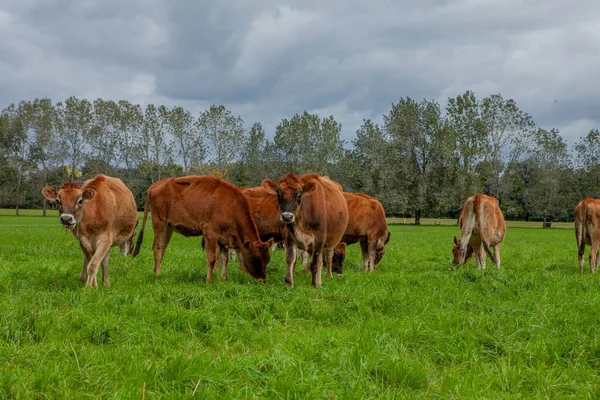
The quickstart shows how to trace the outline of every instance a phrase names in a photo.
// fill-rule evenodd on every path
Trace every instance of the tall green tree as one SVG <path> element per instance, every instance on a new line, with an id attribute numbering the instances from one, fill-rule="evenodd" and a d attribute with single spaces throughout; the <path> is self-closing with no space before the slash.
<path id="1" fill-rule="evenodd" d="M 393 104 L 389 114 L 384 116 L 385 128 L 392 140 L 393 146 L 398 155 L 397 172 L 402 178 L 402 182 L 398 184 L 407 195 L 407 205 L 414 215 L 416 224 L 420 224 L 421 215 L 434 209 L 439 210 L 444 199 L 440 194 L 444 192 L 440 186 L 445 184 L 451 171 L 452 165 L 451 161 L 454 137 L 451 130 L 444 121 L 439 104 L 434 101 L 423 100 L 420 104 L 409 98 L 401 98 L 397 104 Z"/>
<path id="2" fill-rule="evenodd" d="M 268 142 L 265 137 L 265 132 L 260 122 L 255 122 L 248 133 L 248 137 L 243 149 L 241 163 L 239 164 L 241 167 L 237 180 L 240 185 L 245 186 L 259 186 L 262 180 L 270 176 L 270 171 L 267 166 L 268 158 L 266 154 Z"/>
<path id="3" fill-rule="evenodd" d="M 164 105 L 157 107 L 153 104 L 149 104 L 145 107 L 143 126 L 140 139 L 141 157 L 140 169 L 144 171 L 144 176 L 149 178 L 151 184 L 167 176 L 172 176 L 168 167 L 174 163 L 173 146 L 171 142 L 167 139 L 167 135 L 169 123 L 169 111 Z"/>
<path id="4" fill-rule="evenodd" d="M 142 149 L 140 145 L 143 127 L 143 114 L 141 106 L 126 101 L 122 100 L 118 102 L 118 119 L 120 123 L 119 130 L 119 138 L 117 142 L 117 151 L 120 164 L 125 170 L 124 180 L 130 184 L 132 177 L 134 168 L 138 165 L 141 158 L 140 150 Z"/>
<path id="5" fill-rule="evenodd" d="M 59 184 L 60 182 L 51 181 L 52 172 L 58 167 L 61 157 L 61 151 L 58 136 L 56 132 L 56 109 L 49 98 L 37 99 L 32 102 L 32 118 L 31 126 L 33 135 L 32 142 L 32 162 L 36 165 L 40 166 L 44 185 L 55 184 Z M 47 201 L 44 197 L 43 202 L 43 216 L 46 216 L 47 206 Z"/>
<path id="6" fill-rule="evenodd" d="M 190 112 L 180 107 L 175 107 L 169 111 L 167 120 L 170 133 L 174 139 L 174 146 L 183 163 L 183 170 L 185 175 L 189 174 L 193 167 L 198 167 L 204 159 L 205 155 L 205 151 L 202 137 L 198 132 L 194 125 L 194 119 Z"/>
<path id="7" fill-rule="evenodd" d="M 531 138 L 535 125 L 531 116 L 519 109 L 514 100 L 510 99 L 506 100 L 499 94 L 494 94 L 483 99 L 481 103 L 481 120 L 485 130 L 486 142 L 484 157 L 489 164 L 490 172 L 488 179 L 491 195 L 499 199 L 501 192 L 501 180 L 506 168 L 510 163 L 518 161 L 529 150 Z"/>
<path id="8" fill-rule="evenodd" d="M 207 151 L 210 158 L 209 162 L 215 164 L 218 175 L 226 178 L 228 174 L 228 170 L 232 163 L 241 159 L 241 152 L 246 140 L 243 125 L 243 120 L 238 116 L 234 116 L 225 106 L 221 105 L 217 106 L 213 105 L 207 110 L 201 113 L 197 121 L 197 126 L 201 137 L 205 138 L 207 143 Z"/>
<path id="9" fill-rule="evenodd" d="M 586 136 L 581 138 L 575 145 L 575 155 L 580 177 L 579 191 L 578 196 L 582 198 L 589 196 L 596 198 L 600 197 L 600 132 L 596 129 L 592 129 Z"/>
<path id="10" fill-rule="evenodd" d="M 454 98 L 449 98 L 446 110 L 449 125 L 454 131 L 456 143 L 454 147 L 457 166 L 456 175 L 456 184 L 454 208 L 459 210 L 467 198 L 482 189 L 482 183 L 475 171 L 475 166 L 483 159 L 486 146 L 486 129 L 481 114 L 481 107 L 473 92 L 468 91 Z"/>
<path id="11" fill-rule="evenodd" d="M 290 119 L 284 119 L 277 125 L 272 148 L 275 160 L 279 163 L 285 172 L 301 173 L 314 172 L 325 175 L 330 173 L 330 166 L 339 162 L 343 153 L 343 142 L 341 138 L 341 125 L 331 116 L 322 119 L 316 114 L 310 114 L 305 110 L 302 114 L 296 114 Z"/>
<path id="12" fill-rule="evenodd" d="M 89 144 L 88 165 L 92 164 L 95 172 L 101 172 L 112 175 L 117 165 L 117 150 L 121 137 L 121 110 L 118 104 L 111 100 L 106 101 L 100 98 L 94 101 L 93 106 L 92 125 L 89 134 L 88 140 Z M 124 141 L 127 143 L 127 136 Z"/>
<path id="13" fill-rule="evenodd" d="M 567 145 L 556 129 L 547 130 L 539 128 L 533 135 L 534 147 L 530 157 L 535 166 L 533 173 L 533 184 L 526 189 L 524 196 L 531 210 L 539 215 L 543 219 L 545 227 L 548 218 L 561 213 L 567 207 L 564 181 L 567 173 L 570 168 L 570 159 Z"/>
<path id="14" fill-rule="evenodd" d="M 57 131 L 61 148 L 63 149 L 63 162 L 66 163 L 67 179 L 74 181 L 78 172 L 82 169 L 88 146 L 87 138 L 89 137 L 92 126 L 92 104 L 87 100 L 78 98 L 73 96 L 66 99 L 64 103 L 60 102 L 56 104 L 57 114 Z"/>

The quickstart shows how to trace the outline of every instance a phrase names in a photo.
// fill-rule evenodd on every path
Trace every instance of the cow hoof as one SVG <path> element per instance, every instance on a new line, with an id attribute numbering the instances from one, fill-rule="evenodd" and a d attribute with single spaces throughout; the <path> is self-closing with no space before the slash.
<path id="1" fill-rule="evenodd" d="M 293 287 L 293 280 L 291 280 L 287 275 L 284 279 L 284 282 L 292 287 Z"/>

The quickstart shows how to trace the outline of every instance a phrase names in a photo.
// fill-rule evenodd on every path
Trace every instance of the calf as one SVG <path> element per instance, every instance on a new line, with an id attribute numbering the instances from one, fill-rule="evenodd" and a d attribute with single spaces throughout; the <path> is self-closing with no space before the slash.
<path id="1" fill-rule="evenodd" d="M 138 220 L 136 204 L 132 193 L 120 179 L 100 174 L 95 177 L 84 182 L 83 186 L 73 182 L 66 182 L 58 191 L 53 187 L 47 187 L 42 190 L 44 197 L 49 200 L 57 202 L 60 215 L 60 222 L 65 228 L 69 229 L 78 240 L 83 253 L 83 260 L 80 281 L 86 281 L 86 287 L 97 287 L 97 275 L 99 264 L 102 264 L 102 276 L 104 285 L 109 287 L 108 266 L 111 246 L 119 246 L 121 253 L 125 255 L 129 254 L 133 247 L 133 238 Z"/>
<path id="2" fill-rule="evenodd" d="M 316 174 L 309 174 L 298 177 L 292 174 L 286 174 L 277 182 L 267 178 L 263 182 L 263 186 L 269 193 L 277 195 L 280 222 L 285 223 L 284 238 L 287 269 L 285 281 L 293 287 L 293 271 L 296 260 L 296 249 L 307 251 L 311 254 L 310 267 L 312 275 L 312 286 L 321 286 L 321 271 L 323 259 L 325 259 L 328 277 L 332 277 L 332 261 L 334 248 L 340 242 L 348 222 L 348 208 L 339 185 L 326 177 L 322 177 Z"/>
<path id="3" fill-rule="evenodd" d="M 589 258 L 590 264 L 590 272 L 595 273 L 598 267 L 598 252 L 600 244 L 600 200 L 587 197 L 575 206 L 575 232 L 578 250 L 578 257 L 580 272 L 583 273 L 585 246 L 591 244 L 591 250 Z"/>
<path id="4" fill-rule="evenodd" d="M 153 184 L 148 190 L 141 230 L 134 253 L 135 257 L 139 252 L 142 242 L 148 211 L 152 210 L 152 223 L 155 234 L 153 248 L 155 261 L 154 273 L 161 274 L 161 262 L 166 248 L 174 231 L 178 232 L 185 236 L 203 236 L 208 266 L 207 282 L 213 282 L 213 271 L 219 255 L 221 259 L 221 279 L 227 279 L 227 249 L 239 249 L 244 269 L 256 280 L 266 280 L 266 267 L 270 260 L 269 248 L 273 241 L 262 242 L 250 212 L 248 202 L 239 188 L 221 179 L 210 176 L 184 176 L 186 177 L 164 179 Z"/>
<path id="5" fill-rule="evenodd" d="M 454 240 L 455 245 L 453 249 L 454 265 L 459 265 L 465 263 L 474 252 L 477 267 L 481 269 L 485 269 L 486 259 L 486 252 L 499 269 L 500 267 L 500 244 L 504 237 L 506 228 L 503 215 L 499 207 L 497 199 L 480 193 L 479 193 L 467 199 L 459 219 L 459 224 L 461 232 L 461 237 L 458 241 L 455 235 Z M 494 254 L 491 253 L 490 247 L 494 247 Z"/>

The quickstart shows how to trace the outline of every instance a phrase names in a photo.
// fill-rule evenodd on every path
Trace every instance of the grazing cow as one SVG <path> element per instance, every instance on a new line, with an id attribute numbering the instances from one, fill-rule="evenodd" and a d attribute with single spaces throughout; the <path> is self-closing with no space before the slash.
<path id="1" fill-rule="evenodd" d="M 591 245 L 590 259 L 590 269 L 591 273 L 596 273 L 598 266 L 598 252 L 600 244 L 600 199 L 595 199 L 587 197 L 575 206 L 575 232 L 578 250 L 578 257 L 580 272 L 583 273 L 584 255 L 586 245 Z"/>
<path id="2" fill-rule="evenodd" d="M 364 264 L 364 272 L 368 271 L 373 272 L 375 267 L 381 260 L 385 252 L 384 246 L 390 241 L 390 233 L 388 229 L 383 207 L 378 200 L 365 194 L 344 192 L 343 194 L 347 202 L 349 213 L 349 218 L 348 225 L 341 241 L 349 245 L 359 242 L 360 243 Z M 334 263 L 334 268 L 342 273 L 342 263 L 338 261 Z M 336 259 L 342 259 L 341 253 Z M 343 256 L 345 259 L 345 252 Z"/>
<path id="3" fill-rule="evenodd" d="M 207 282 L 213 282 L 213 270 L 220 254 L 221 260 L 221 276 L 224 281 L 227 277 L 228 248 L 239 249 L 245 270 L 256 280 L 266 280 L 266 267 L 270 260 L 269 248 L 273 241 L 262 242 L 251 216 L 249 205 L 239 188 L 228 182 L 212 176 L 187 176 L 176 178 L 169 178 L 157 182 L 148 188 L 141 231 L 133 255 L 137 255 L 141 246 L 148 212 L 152 210 L 152 223 L 155 235 L 153 247 L 155 261 L 154 270 L 156 274 L 161 274 L 161 260 L 174 230 L 187 237 L 203 235 L 208 266 Z"/>
<path id="4" fill-rule="evenodd" d="M 321 271 L 323 260 L 327 263 L 328 278 L 332 276 L 332 261 L 334 248 L 340 242 L 348 222 L 348 208 L 339 184 L 317 174 L 308 174 L 298 177 L 292 174 L 286 174 L 277 182 L 267 178 L 262 183 L 267 192 L 277 195 L 279 214 L 279 220 L 285 224 L 284 237 L 287 269 L 285 281 L 293 287 L 293 271 L 296 260 L 296 249 L 307 251 L 311 254 L 310 266 L 313 286 L 321 285 Z"/>
<path id="5" fill-rule="evenodd" d="M 481 269 L 485 269 L 486 259 L 486 252 L 499 269 L 500 267 L 500 250 L 499 246 L 504 237 L 506 228 L 503 215 L 499 207 L 497 199 L 480 193 L 479 193 L 467 199 L 459 219 L 459 224 L 461 232 L 461 237 L 458 241 L 455 235 L 454 240 L 455 245 L 453 249 L 454 265 L 459 265 L 467 262 L 474 252 L 477 267 Z M 490 247 L 494 247 L 494 254 L 491 253 Z"/>
<path id="6" fill-rule="evenodd" d="M 104 285 L 109 287 L 108 266 L 111 246 L 119 246 L 122 255 L 128 255 L 133 248 L 133 238 L 138 220 L 137 209 L 133 194 L 120 179 L 99 174 L 95 177 L 84 182 L 83 186 L 72 182 L 66 182 L 58 191 L 53 187 L 46 187 L 42 191 L 45 198 L 58 203 L 61 224 L 66 228 L 70 229 L 72 233 L 78 240 L 83 253 L 83 260 L 80 281 L 86 281 L 86 287 L 97 287 L 97 274 L 99 265 L 102 264 L 102 276 Z"/>

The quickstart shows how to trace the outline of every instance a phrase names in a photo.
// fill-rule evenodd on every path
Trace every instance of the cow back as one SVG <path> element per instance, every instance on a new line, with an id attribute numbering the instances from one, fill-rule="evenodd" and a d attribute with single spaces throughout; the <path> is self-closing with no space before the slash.
<path id="1" fill-rule="evenodd" d="M 150 208 L 153 214 L 162 220 L 169 222 L 175 230 L 186 236 L 201 236 L 208 223 L 220 232 L 233 231 L 253 240 L 258 240 L 258 234 L 256 226 L 252 220 L 248 202 L 239 188 L 219 178 L 208 176 L 186 176 L 178 178 L 170 178 L 157 182 L 149 188 L 148 193 L 151 203 Z M 228 243 L 229 247 L 238 247 L 243 243 Z"/>

